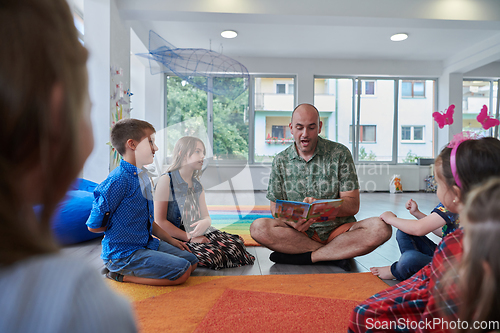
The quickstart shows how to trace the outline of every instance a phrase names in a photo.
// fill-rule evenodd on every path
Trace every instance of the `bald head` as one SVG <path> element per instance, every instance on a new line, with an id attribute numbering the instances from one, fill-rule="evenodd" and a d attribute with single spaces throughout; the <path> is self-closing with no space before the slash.
<path id="1" fill-rule="evenodd" d="M 318 140 L 318 136 L 321 132 L 322 124 L 320 119 L 318 110 L 311 104 L 301 104 L 296 107 L 292 114 L 291 122 L 289 125 L 292 136 L 293 136 L 297 153 L 307 161 L 313 156 Z"/>
<path id="2" fill-rule="evenodd" d="M 295 115 L 296 111 L 302 113 L 315 113 L 317 116 L 317 120 L 319 125 L 320 119 L 320 117 L 319 112 L 316 107 L 311 104 L 305 103 L 297 105 L 292 113 L 291 120 L 292 125 L 293 123 L 294 113 Z"/>

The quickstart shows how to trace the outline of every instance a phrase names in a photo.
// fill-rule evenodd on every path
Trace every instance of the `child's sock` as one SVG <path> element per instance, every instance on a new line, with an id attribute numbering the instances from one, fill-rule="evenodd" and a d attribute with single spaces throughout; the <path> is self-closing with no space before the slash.
<path id="1" fill-rule="evenodd" d="M 311 256 L 312 252 L 308 252 L 299 254 L 286 254 L 275 251 L 275 252 L 271 253 L 270 258 L 271 261 L 278 263 L 284 264 L 303 265 L 312 265 Z"/>
<path id="2" fill-rule="evenodd" d="M 105 265 L 101 270 L 101 275 L 107 275 L 105 274 L 109 273 L 109 271 L 107 267 Z"/>
<path id="3" fill-rule="evenodd" d="M 112 280 L 119 282 L 123 282 L 123 275 L 115 272 L 108 272 L 106 275 L 106 277 Z"/>

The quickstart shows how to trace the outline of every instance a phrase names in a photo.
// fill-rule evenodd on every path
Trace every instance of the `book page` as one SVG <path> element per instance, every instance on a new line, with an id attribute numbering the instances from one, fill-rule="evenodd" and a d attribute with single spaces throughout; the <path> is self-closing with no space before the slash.
<path id="1" fill-rule="evenodd" d="M 317 222 L 331 221 L 335 219 L 340 209 L 340 207 L 343 201 L 341 198 L 337 200 L 319 200 L 314 202 L 311 207 L 308 217 L 309 219 L 314 218 L 319 220 Z"/>

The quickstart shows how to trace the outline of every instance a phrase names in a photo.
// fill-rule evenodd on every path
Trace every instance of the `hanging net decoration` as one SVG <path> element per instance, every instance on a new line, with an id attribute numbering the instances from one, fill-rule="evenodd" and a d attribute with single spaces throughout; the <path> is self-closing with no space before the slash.
<path id="1" fill-rule="evenodd" d="M 248 88 L 249 80 L 249 74 L 247 68 L 239 62 L 231 58 L 220 53 L 205 49 L 197 48 L 177 48 L 168 42 L 152 30 L 150 30 L 149 37 L 149 53 L 136 54 L 149 59 L 151 74 L 165 73 L 170 74 L 174 74 L 198 88 L 211 93 L 229 98 L 234 99 L 240 95 Z"/>

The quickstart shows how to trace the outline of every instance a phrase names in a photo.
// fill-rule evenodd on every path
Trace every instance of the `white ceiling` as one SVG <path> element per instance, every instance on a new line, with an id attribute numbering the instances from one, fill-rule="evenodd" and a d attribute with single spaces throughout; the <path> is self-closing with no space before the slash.
<path id="1" fill-rule="evenodd" d="M 500 1 L 494 0 L 276 0 L 115 0 L 122 18 L 144 31 L 153 30 L 176 47 L 189 48 L 209 48 L 232 57 L 269 57 L 343 59 L 389 60 L 445 61 L 463 50 L 474 49 L 475 45 L 500 45 Z M 404 42 L 391 42 L 389 38 L 393 33 L 406 32 L 410 37 Z M 220 32 L 227 29 L 236 30 L 239 34 L 237 38 L 229 40 L 221 37 Z M 146 39 L 143 32 L 142 40 Z M 74 0 L 80 3 L 84 0 Z"/>

